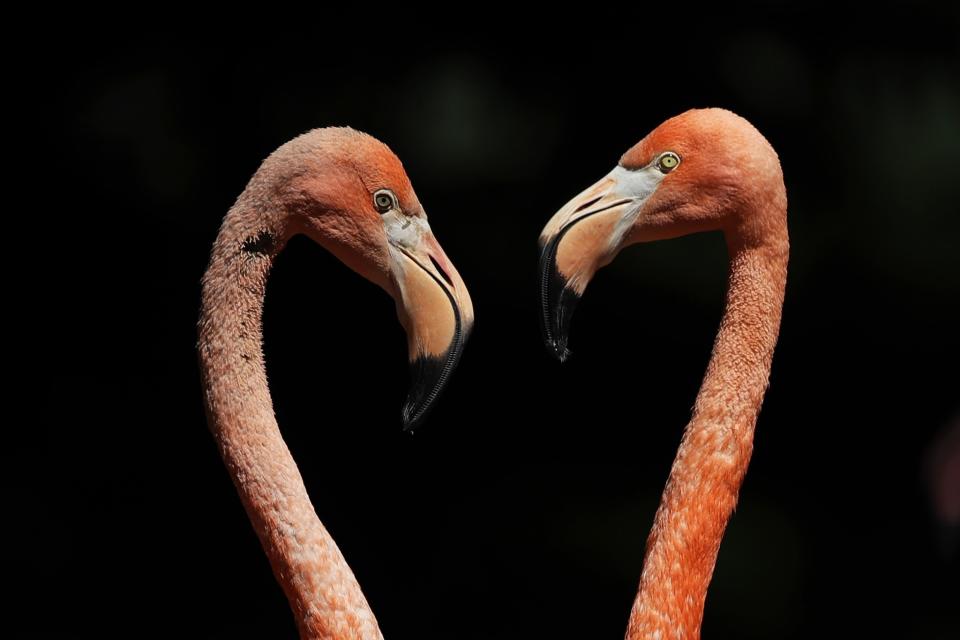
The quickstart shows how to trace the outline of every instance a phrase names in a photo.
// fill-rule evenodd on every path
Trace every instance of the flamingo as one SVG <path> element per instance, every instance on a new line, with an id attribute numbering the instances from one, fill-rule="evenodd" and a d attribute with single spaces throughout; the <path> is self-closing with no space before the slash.
<path id="1" fill-rule="evenodd" d="M 562 363 L 569 355 L 567 344 L 572 311 L 596 270 L 610 263 L 621 249 L 629 244 L 672 238 L 702 231 L 720 230 L 724 234 L 730 258 L 725 308 L 706 373 L 674 462 L 647 543 L 639 588 L 629 618 L 626 640 L 699 638 L 706 595 L 722 538 L 751 457 L 756 420 L 767 385 L 782 312 L 789 248 L 786 214 L 786 193 L 778 157 L 773 148 L 748 121 L 724 109 L 691 110 L 664 122 L 624 154 L 615 169 L 566 204 L 548 221 L 540 237 L 542 325 L 546 346 Z"/>
<path id="2" fill-rule="evenodd" d="M 198 348 L 208 422 L 237 491 L 293 611 L 301 639 L 380 639 L 379 626 L 348 564 L 314 511 L 297 467 L 278 429 L 266 378 L 262 348 L 262 314 L 265 286 L 273 259 L 293 234 L 306 234 L 355 271 L 384 289 L 395 299 L 398 316 L 407 333 L 413 380 L 401 415 L 407 431 L 421 423 L 455 367 L 473 321 L 472 302 L 462 280 L 438 243 L 399 159 L 377 139 L 348 128 L 315 129 L 282 145 L 264 161 L 223 220 L 203 279 Z"/>

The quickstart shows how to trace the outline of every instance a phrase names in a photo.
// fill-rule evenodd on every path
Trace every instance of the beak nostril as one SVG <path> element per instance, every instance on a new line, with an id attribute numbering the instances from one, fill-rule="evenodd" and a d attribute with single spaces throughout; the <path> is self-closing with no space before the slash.
<path id="1" fill-rule="evenodd" d="M 434 267 L 452 289 L 454 286 L 452 280 L 445 270 L 441 267 L 437 260 L 434 259 L 433 256 L 429 256 L 432 263 Z"/>
<path id="2" fill-rule="evenodd" d="M 579 206 L 573 213 L 577 213 L 585 209 L 594 204 L 600 200 L 602 196 L 599 196 Z"/>

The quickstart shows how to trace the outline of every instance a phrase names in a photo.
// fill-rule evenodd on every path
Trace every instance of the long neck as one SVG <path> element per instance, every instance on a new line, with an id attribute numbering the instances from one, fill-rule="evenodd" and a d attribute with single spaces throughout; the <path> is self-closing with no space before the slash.
<path id="1" fill-rule="evenodd" d="M 261 321 L 266 281 L 282 232 L 268 227 L 255 207 L 238 202 L 226 217 L 215 244 L 203 283 L 198 349 L 209 424 L 238 493 L 271 564 L 275 576 L 290 602 L 302 638 L 347 639 L 381 639 L 378 626 L 353 574 L 336 545 L 316 515 L 296 465 L 280 434 L 268 389 L 261 346 Z"/>
<path id="2" fill-rule="evenodd" d="M 734 507 L 751 456 L 756 419 L 767 386 L 772 357 L 779 329 L 786 276 L 788 248 L 785 233 L 782 239 L 760 246 L 745 247 L 730 241 L 731 259 L 726 307 L 706 374 L 675 460 L 647 544 L 646 556 L 638 594 L 630 616 L 626 640 L 657 638 L 663 640 L 699 638 L 707 589 L 713 572 L 722 536 Z"/>

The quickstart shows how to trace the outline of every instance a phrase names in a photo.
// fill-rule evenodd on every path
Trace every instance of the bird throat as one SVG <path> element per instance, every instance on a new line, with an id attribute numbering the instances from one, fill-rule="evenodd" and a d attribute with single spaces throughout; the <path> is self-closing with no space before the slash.
<path id="1" fill-rule="evenodd" d="M 734 508 L 751 457 L 755 424 L 768 382 L 771 362 L 779 330 L 786 276 L 787 248 L 785 235 L 783 241 L 768 247 L 732 248 L 726 307 L 706 374 L 697 398 L 692 417 L 685 430 L 648 540 L 639 591 L 630 616 L 626 640 L 657 638 L 664 640 L 699 638 L 706 595 L 726 526 Z"/>
<path id="2" fill-rule="evenodd" d="M 214 247 L 203 283 L 201 316 L 199 324 L 198 349 L 209 425 L 248 516 L 295 615 L 301 638 L 361 637 L 365 639 L 382 639 L 375 619 L 350 568 L 316 514 L 297 467 L 279 431 L 267 383 L 262 351 L 262 314 L 266 283 L 274 256 L 282 247 L 273 233 L 257 230 L 251 212 L 235 209 L 228 213 Z"/>

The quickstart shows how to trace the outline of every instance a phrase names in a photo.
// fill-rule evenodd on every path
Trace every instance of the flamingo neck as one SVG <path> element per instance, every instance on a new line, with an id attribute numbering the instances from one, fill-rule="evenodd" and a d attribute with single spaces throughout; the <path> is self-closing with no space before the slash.
<path id="1" fill-rule="evenodd" d="M 639 592 L 632 609 L 626 639 L 699 639 L 705 600 L 723 534 L 734 507 L 751 456 L 755 423 L 769 379 L 770 368 L 780 324 L 787 268 L 788 243 L 785 230 L 780 238 L 762 245 L 749 246 L 727 239 L 731 254 L 726 307 L 703 382 L 676 457 L 649 537 Z"/>
<path id="2" fill-rule="evenodd" d="M 225 218 L 214 247 L 203 282 L 198 347 L 208 421 L 230 475 L 273 570 L 292 607 L 301 638 L 350 639 L 382 639 L 376 620 L 343 556 L 315 513 L 297 466 L 283 440 L 275 418 L 265 372 L 262 348 L 262 315 L 265 287 L 273 258 L 282 247 L 284 235 L 281 224 L 271 225 L 255 206 L 244 205 L 241 198 Z"/>

